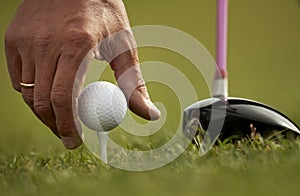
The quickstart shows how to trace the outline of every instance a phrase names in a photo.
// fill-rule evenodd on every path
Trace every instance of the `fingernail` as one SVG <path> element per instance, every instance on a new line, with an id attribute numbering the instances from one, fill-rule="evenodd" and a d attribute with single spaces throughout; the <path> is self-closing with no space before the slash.
<path id="1" fill-rule="evenodd" d="M 75 141 L 73 138 L 69 137 L 61 137 L 62 141 L 64 145 L 67 149 L 74 149 L 78 147 L 79 145 L 80 147 L 81 142 Z"/>
<path id="2" fill-rule="evenodd" d="M 156 120 L 160 118 L 161 113 L 159 109 L 153 104 L 154 103 L 150 101 L 152 100 L 149 100 L 147 101 L 150 109 L 149 112 L 149 114 L 151 118 L 151 120 Z"/>

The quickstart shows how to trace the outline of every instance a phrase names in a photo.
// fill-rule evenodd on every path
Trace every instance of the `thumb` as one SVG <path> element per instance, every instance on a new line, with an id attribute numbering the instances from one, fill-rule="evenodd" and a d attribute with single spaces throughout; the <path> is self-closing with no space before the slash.
<path id="1" fill-rule="evenodd" d="M 125 95 L 130 110 L 139 116 L 148 120 L 157 120 L 160 116 L 160 111 L 156 107 L 151 101 L 144 81 L 142 75 L 138 61 L 137 53 L 136 49 L 132 49 L 134 50 L 129 50 L 116 57 L 110 64 L 113 70 L 114 70 L 114 74 L 117 80 L 118 85 Z"/>
<path id="2" fill-rule="evenodd" d="M 114 74 L 120 88 L 125 95 L 130 110 L 139 116 L 148 120 L 157 120 L 160 116 L 160 111 L 156 107 L 151 101 L 141 73 L 138 57 L 136 43 L 133 35 L 130 29 L 124 29 L 122 30 L 110 35 L 101 41 L 99 45 L 95 55 L 97 59 L 103 59 L 110 63 L 112 70 L 114 70 Z"/>

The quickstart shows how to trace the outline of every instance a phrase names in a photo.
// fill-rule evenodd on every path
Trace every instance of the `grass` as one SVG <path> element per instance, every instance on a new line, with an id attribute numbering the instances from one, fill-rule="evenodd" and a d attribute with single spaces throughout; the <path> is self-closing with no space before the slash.
<path id="1" fill-rule="evenodd" d="M 105 165 L 91 154 L 84 146 L 74 151 L 56 151 L 52 148 L 42 151 L 34 149 L 24 153 L 8 152 L 0 149 L 0 185 L 1 195 L 83 195 L 88 193 L 98 195 L 139 195 L 264 195 L 268 194 L 277 195 L 298 195 L 300 179 L 299 174 L 300 154 L 300 140 L 290 141 L 283 139 L 279 142 L 271 139 L 265 140 L 258 137 L 244 139 L 234 143 L 230 142 L 220 142 L 206 155 L 202 157 L 198 156 L 196 147 L 190 146 L 177 160 L 162 168 L 145 172 L 132 172 L 124 171 Z"/>

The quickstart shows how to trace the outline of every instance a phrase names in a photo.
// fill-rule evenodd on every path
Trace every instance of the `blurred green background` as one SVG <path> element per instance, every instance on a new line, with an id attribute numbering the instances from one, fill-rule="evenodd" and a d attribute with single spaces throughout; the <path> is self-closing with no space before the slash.
<path id="1" fill-rule="evenodd" d="M 230 0 L 228 60 L 229 80 L 229 92 L 231 96 L 243 97 L 263 102 L 276 108 L 291 118 L 300 125 L 300 94 L 299 90 L 300 56 L 300 0 Z M 4 52 L 4 36 L 6 27 L 12 19 L 21 0 L 11 0 L 9 1 L 0 1 L 0 84 L 0 123 L 0 152 L 10 152 L 14 153 L 29 152 L 34 148 L 38 151 L 46 151 L 50 149 L 65 150 L 60 142 L 53 135 L 31 112 L 22 100 L 21 96 L 12 89 L 7 70 Z M 214 57 L 215 53 L 215 42 L 216 0 L 188 0 L 184 1 L 170 0 L 155 0 L 149 1 L 127 0 L 124 1 L 132 26 L 147 25 L 163 25 L 173 27 L 190 34 L 202 43 Z M 208 98 L 207 87 L 201 83 L 202 77 L 193 73 L 185 59 L 175 54 L 166 51 L 162 52 L 157 49 L 140 49 L 140 61 L 159 60 L 170 63 L 186 74 L 194 85 L 200 98 Z M 167 109 L 172 112 L 172 107 L 176 108 L 177 100 L 168 101 L 168 99 L 172 93 L 162 87 L 149 84 L 149 90 L 154 100 L 168 103 Z M 168 119 L 169 125 L 165 126 L 172 131 L 172 124 L 176 124 L 177 118 L 170 115 Z M 168 180 L 163 173 L 155 172 L 155 179 L 163 179 Z M 198 180 L 190 170 L 184 178 Z M 113 80 L 111 73 L 108 68 L 104 77 L 108 80 Z M 140 177 L 146 181 L 151 181 L 148 175 Z M 212 181 L 215 177 L 213 172 L 208 175 Z M 237 177 L 226 170 L 228 177 Z M 222 177 L 217 177 L 218 182 L 224 181 Z M 215 193 L 214 189 L 210 186 L 210 192 Z M 156 189 L 156 185 L 152 184 L 150 188 Z M 110 179 L 108 171 L 105 179 Z M 126 181 L 130 177 L 123 176 Z M 115 176 L 122 176 L 118 172 Z M 196 188 L 194 183 L 191 188 Z M 175 184 L 181 184 L 178 180 Z M 202 170 L 200 172 L 208 173 Z"/>

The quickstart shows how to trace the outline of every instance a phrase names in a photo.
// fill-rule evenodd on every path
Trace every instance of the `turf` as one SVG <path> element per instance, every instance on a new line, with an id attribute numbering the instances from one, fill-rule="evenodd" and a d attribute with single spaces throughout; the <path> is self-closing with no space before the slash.
<path id="1" fill-rule="evenodd" d="M 105 165 L 97 159 L 83 146 L 75 151 L 56 150 L 50 149 L 41 151 L 36 149 L 23 153 L 10 152 L 1 150 L 0 159 L 0 185 L 1 195 L 82 195 L 86 194 L 105 195 L 149 195 L 267 195 L 299 195 L 299 186 L 300 140 L 292 142 L 284 140 L 280 142 L 247 139 L 233 143 L 219 143 L 206 155 L 202 157 L 198 156 L 197 148 L 191 146 L 175 161 L 159 169 L 146 172 L 131 172 L 119 170 Z"/>

